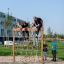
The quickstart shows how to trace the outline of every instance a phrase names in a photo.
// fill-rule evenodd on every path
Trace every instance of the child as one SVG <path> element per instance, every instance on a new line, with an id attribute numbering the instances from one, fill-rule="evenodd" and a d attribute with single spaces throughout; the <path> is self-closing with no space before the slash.
<path id="1" fill-rule="evenodd" d="M 48 49 L 47 48 L 47 44 L 43 44 L 43 60 L 46 60 L 47 58 L 47 53 Z"/>
<path id="2" fill-rule="evenodd" d="M 52 57 L 53 57 L 52 61 L 56 61 L 56 39 L 54 38 L 52 42 Z"/>
<path id="3" fill-rule="evenodd" d="M 43 25 L 43 20 L 40 18 L 36 17 L 32 18 L 34 19 L 33 26 L 33 27 L 35 31 L 33 33 L 33 47 L 37 48 L 38 46 L 38 36 L 41 29 Z"/>

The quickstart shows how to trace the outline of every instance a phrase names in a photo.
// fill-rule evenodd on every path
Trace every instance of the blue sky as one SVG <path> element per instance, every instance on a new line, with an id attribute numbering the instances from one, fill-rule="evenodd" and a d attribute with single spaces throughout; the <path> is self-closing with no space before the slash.
<path id="1" fill-rule="evenodd" d="M 24 20 L 32 22 L 33 20 L 33 16 L 37 16 L 42 18 L 44 22 L 44 28 L 45 32 L 47 32 L 47 28 L 50 26 L 53 32 L 62 33 L 64 34 L 64 0 L 0 0 L 0 11 L 6 13 L 7 13 L 7 8 L 10 8 L 9 12 L 11 12 L 9 13 L 16 17 Z"/>

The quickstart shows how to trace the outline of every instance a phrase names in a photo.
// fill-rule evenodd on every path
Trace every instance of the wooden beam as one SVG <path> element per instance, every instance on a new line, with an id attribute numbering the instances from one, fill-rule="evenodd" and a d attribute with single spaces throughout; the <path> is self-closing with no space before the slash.
<path id="1" fill-rule="evenodd" d="M 14 53 L 15 49 L 15 32 L 13 30 L 13 44 L 12 49 L 13 53 L 12 51 L 13 55 L 13 64 L 14 64 L 15 60 L 15 51 Z"/>
<path id="2" fill-rule="evenodd" d="M 30 31 L 35 32 L 37 30 L 34 26 L 33 28 L 13 28 L 14 33 L 15 32 L 20 31 Z"/>

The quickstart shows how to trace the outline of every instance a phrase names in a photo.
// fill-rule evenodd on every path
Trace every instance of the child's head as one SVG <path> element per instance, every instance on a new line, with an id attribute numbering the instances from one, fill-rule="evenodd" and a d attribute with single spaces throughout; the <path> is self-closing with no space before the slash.
<path id="1" fill-rule="evenodd" d="M 56 38 L 53 38 L 52 41 L 56 41 Z"/>
<path id="2" fill-rule="evenodd" d="M 33 18 L 35 23 L 37 21 L 37 17 L 35 16 Z"/>
<path id="3" fill-rule="evenodd" d="M 43 47 L 47 47 L 47 43 L 46 45 L 44 42 Z"/>

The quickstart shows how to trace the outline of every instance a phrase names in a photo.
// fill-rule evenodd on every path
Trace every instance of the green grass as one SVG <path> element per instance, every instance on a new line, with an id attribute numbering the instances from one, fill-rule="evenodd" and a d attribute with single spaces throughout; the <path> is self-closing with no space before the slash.
<path id="1" fill-rule="evenodd" d="M 40 43 L 37 51 L 37 49 L 32 47 L 32 43 L 27 46 L 16 45 L 15 48 L 15 55 L 18 56 L 18 55 L 25 56 L 35 56 L 36 55 L 41 56 L 41 48 Z M 57 41 L 57 58 L 63 59 L 64 61 L 64 42 Z M 12 46 L 8 47 L 6 47 L 2 45 L 0 45 L 0 56 L 12 56 Z M 48 53 L 47 51 L 48 55 L 47 53 L 48 57 L 52 57 L 51 48 L 51 42 L 47 42 L 49 41 L 45 42 L 48 44 Z"/>
<path id="2" fill-rule="evenodd" d="M 0 46 L 0 56 L 7 56 L 12 55 L 12 49 L 7 47 L 5 47 L 1 45 Z"/>
<path id="3" fill-rule="evenodd" d="M 10 46 L 11 47 L 6 47 L 2 45 L 0 45 L 0 56 L 12 56 L 12 47 Z M 21 53 L 19 52 L 15 52 L 15 55 L 19 55 Z"/>

